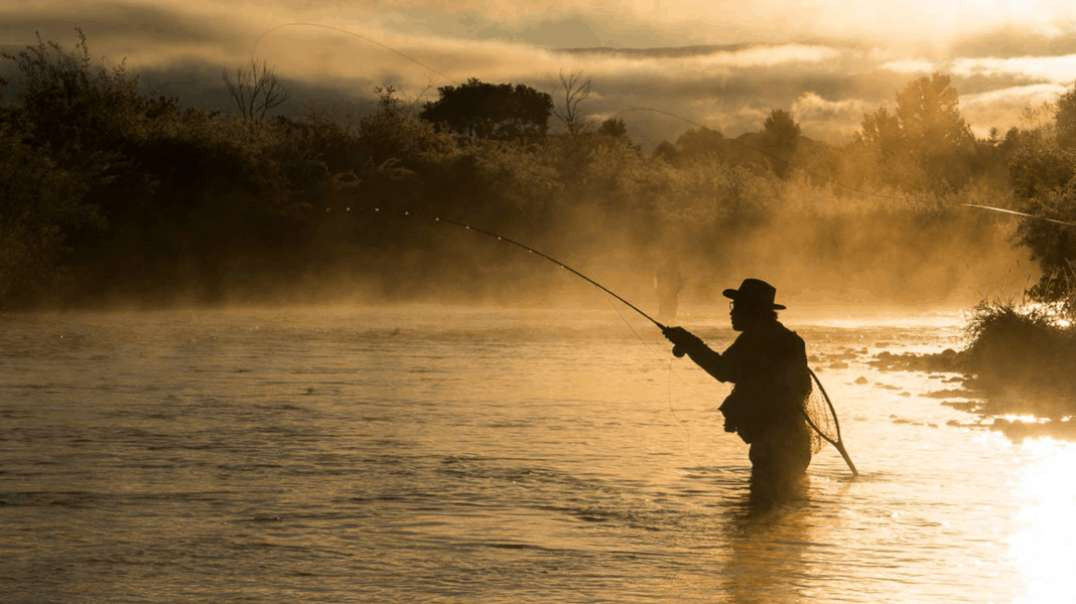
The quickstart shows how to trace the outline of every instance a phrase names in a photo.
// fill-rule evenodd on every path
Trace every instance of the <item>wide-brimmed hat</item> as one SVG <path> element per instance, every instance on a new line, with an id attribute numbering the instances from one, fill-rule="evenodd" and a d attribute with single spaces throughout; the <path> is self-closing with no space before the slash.
<path id="1" fill-rule="evenodd" d="M 743 281 L 738 289 L 724 289 L 723 295 L 741 305 L 754 308 L 760 308 L 776 310 L 784 310 L 786 306 L 774 303 L 776 291 L 775 287 L 762 280 L 752 278 L 748 278 Z"/>

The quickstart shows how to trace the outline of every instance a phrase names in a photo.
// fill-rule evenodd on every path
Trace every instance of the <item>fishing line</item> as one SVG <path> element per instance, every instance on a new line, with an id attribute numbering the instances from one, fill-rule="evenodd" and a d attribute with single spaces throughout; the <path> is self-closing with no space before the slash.
<path id="1" fill-rule="evenodd" d="M 434 216 L 431 220 L 434 224 L 448 224 L 481 234 L 501 242 L 508 243 L 540 257 L 562 268 L 567 270 L 610 295 L 626 305 L 653 323 L 664 332 L 667 327 L 633 304 L 589 277 L 563 262 L 536 249 L 511 238 L 494 232 L 479 228 L 467 223 L 449 219 L 438 216 Z M 672 386 L 671 382 L 672 370 L 671 358 L 669 359 L 668 384 L 668 395 L 667 406 L 680 430 L 687 435 L 689 441 L 691 436 L 672 407 Z M 611 301 L 606 299 L 620 318 L 639 341 L 645 346 L 646 342 L 638 332 Z M 414 214 L 409 210 L 403 210 L 401 214 L 405 217 L 410 217 Z M 374 207 L 374 213 L 381 213 L 381 207 Z"/>
<path id="2" fill-rule="evenodd" d="M 995 212 L 1043 221 L 1064 226 L 1076 227 L 1076 222 L 1065 221 L 1014 210 L 1005 208 L 979 204 L 965 203 L 960 205 L 972 208 Z"/>
<path id="3" fill-rule="evenodd" d="M 571 272 L 615 298 L 650 321 L 664 332 L 667 327 L 630 302 L 591 278 L 559 260 L 527 245 L 503 235 L 476 227 L 470 224 L 436 216 L 432 220 L 437 223 L 443 223 L 453 225 L 514 245 L 539 256 Z"/>
<path id="4" fill-rule="evenodd" d="M 315 22 L 296 21 L 281 24 L 268 28 L 258 35 L 251 49 L 251 58 L 256 57 L 258 49 L 264 39 L 276 31 L 290 27 L 312 27 L 348 35 L 392 53 L 410 62 L 439 77 L 443 83 L 450 84 L 452 80 L 445 73 L 406 53 L 372 38 L 344 28 Z M 702 129 L 711 129 L 707 126 L 677 113 L 657 108 L 644 106 L 631 106 L 612 113 L 614 117 L 631 112 L 645 111 L 673 118 Z M 1012 210 L 985 205 L 965 203 L 963 206 L 1041 220 L 1065 226 L 1076 226 L 1076 222 L 1063 221 Z M 898 201 L 905 201 L 907 197 L 900 197 L 875 191 L 868 191 L 843 184 L 837 181 L 832 181 L 830 186 L 863 196 Z M 724 138 L 732 143 L 770 158 L 789 168 L 795 167 L 792 161 L 760 148 L 748 144 L 737 138 Z M 804 171 L 810 174 L 809 170 L 801 166 Z"/>
<path id="5" fill-rule="evenodd" d="M 276 25 L 260 33 L 257 37 L 251 49 L 252 59 L 256 54 L 261 42 L 271 33 L 288 27 L 299 26 L 318 28 L 348 35 L 393 53 L 437 76 L 446 84 L 451 84 L 452 80 L 441 71 L 397 49 L 366 36 L 340 27 L 318 23 L 297 21 Z M 628 112 L 645 111 L 667 116 L 701 128 L 709 129 L 709 127 L 691 119 L 673 112 L 651 107 L 632 106 L 613 113 L 614 117 Z M 746 143 L 736 138 L 725 138 L 730 142 L 768 157 L 777 161 L 789 168 L 795 167 L 791 160 Z M 905 198 L 878 192 L 870 192 L 832 181 L 831 186 L 864 196 L 905 202 Z M 805 167 L 801 166 L 804 171 L 811 174 Z M 819 173 L 815 175 L 827 176 Z"/>
<path id="6" fill-rule="evenodd" d="M 689 430 L 685 428 L 685 424 L 679 417 L 672 405 L 672 357 L 668 357 L 667 388 L 667 398 L 666 403 L 667 409 L 672 416 L 680 432 L 680 438 L 685 445 L 691 442 L 692 436 Z M 603 297 L 607 303 L 613 310 L 621 320 L 631 331 L 642 345 L 647 348 L 652 343 L 646 342 L 634 327 L 626 318 L 614 302 L 606 297 Z M 666 357 L 665 351 L 665 347 L 660 344 L 655 344 L 662 352 L 662 358 Z"/>
<path id="7" fill-rule="evenodd" d="M 839 421 L 835 408 L 820 381 L 808 366 L 807 371 L 825 402 L 825 409 L 817 412 L 822 422 L 816 421 L 805 406 L 802 412 L 809 425 L 819 436 L 837 449 L 854 476 L 858 476 L 858 471 L 847 452 L 840 430 Z M 466 223 L 435 217 L 434 221 L 458 226 L 520 247 L 568 270 L 616 298 L 649 320 L 665 332 L 667 328 L 661 323 L 623 298 L 599 283 L 557 259 L 515 240 L 494 232 L 475 227 Z M 832 420 L 834 430 L 829 429 L 829 420 Z"/>
<path id="8" fill-rule="evenodd" d="M 615 298 L 650 321 L 665 333 L 667 327 L 633 304 L 594 280 L 570 266 L 542 252 L 520 242 L 497 233 L 479 228 L 466 223 L 434 216 L 434 222 L 449 224 L 479 233 L 516 246 L 528 252 L 539 256 L 569 271 Z M 275 31 L 288 27 L 299 26 L 319 28 L 351 36 L 391 52 L 418 66 L 440 77 L 447 82 L 449 78 L 440 71 L 413 57 L 387 45 L 352 31 L 334 26 L 310 22 L 289 22 L 272 27 L 261 33 L 256 39 L 252 48 L 252 58 L 256 56 L 258 48 L 264 38 Z M 776 160 L 788 166 L 792 165 L 791 161 L 761 149 L 757 149 L 737 139 L 729 139 L 734 143 Z M 649 111 L 677 118 L 699 127 L 704 127 L 697 122 L 671 112 L 647 107 L 633 107 L 626 110 Z M 898 199 L 892 196 L 857 189 L 833 181 L 832 186 L 870 197 Z M 839 431 L 835 443 L 823 434 L 822 436 L 838 447 L 854 473 L 855 469 L 841 446 Z M 669 409 L 675 414 L 671 407 L 671 358 L 669 369 L 670 381 Z M 830 411 L 835 415 L 835 411 L 826 397 Z M 637 332 L 628 324 L 637 338 L 641 339 Z M 374 213 L 379 213 L 381 208 L 374 208 Z M 410 216 L 410 211 L 404 211 L 404 216 Z M 813 422 L 809 423 L 819 431 Z"/>
<path id="9" fill-rule="evenodd" d="M 442 72 L 435 68 L 397 49 L 356 32 L 335 26 L 312 22 L 303 22 L 297 21 L 276 25 L 264 31 L 258 35 L 251 49 L 252 60 L 257 54 L 258 48 L 265 37 L 274 32 L 289 27 L 300 26 L 318 28 L 348 35 L 395 54 L 437 76 L 445 83 L 450 83 L 450 78 Z"/>
<path id="10" fill-rule="evenodd" d="M 251 57 L 254 58 L 262 41 L 272 33 L 288 27 L 312 27 L 348 35 L 392 53 L 418 66 L 440 78 L 443 83 L 449 84 L 453 81 L 445 73 L 406 53 L 372 38 L 344 28 L 315 22 L 296 21 L 280 24 L 266 29 L 257 36 L 251 48 Z M 706 125 L 671 111 L 645 106 L 631 106 L 613 113 L 614 117 L 630 112 L 644 111 L 667 116 L 684 122 L 699 128 L 710 129 Z M 1012 210 L 985 205 L 965 203 L 960 205 L 975 208 L 1041 220 L 1065 226 L 1076 227 L 1076 222 L 1063 221 Z M 868 191 L 843 184 L 837 181 L 831 181 L 830 186 L 867 197 L 905 202 L 907 198 L 874 191 Z M 724 138 L 732 143 L 761 154 L 781 163 L 788 168 L 795 167 L 792 161 L 765 150 L 746 143 L 736 138 Z M 804 171 L 811 175 L 810 170 L 801 166 Z M 815 175 L 828 176 L 819 173 Z"/>
<path id="11" fill-rule="evenodd" d="M 433 222 L 453 225 L 471 231 L 514 245 L 557 265 L 569 271 L 607 293 L 649 320 L 664 332 L 668 329 L 667 327 L 625 299 L 589 277 L 561 261 L 521 242 L 495 232 L 476 227 L 471 224 L 435 216 Z M 817 376 L 808 368 L 811 378 L 817 386 L 825 403 L 826 414 L 821 419 L 827 420 L 831 418 L 835 429 L 835 434 L 831 433 L 827 434 L 827 421 L 820 426 L 811 416 L 806 407 L 801 410 L 811 428 L 822 438 L 838 449 L 854 476 L 858 475 L 858 471 L 852 462 L 844 446 L 840 432 L 839 423 L 835 408 Z M 403 216 L 410 216 L 412 212 L 405 210 Z M 380 212 L 380 208 L 375 207 L 374 212 Z"/>

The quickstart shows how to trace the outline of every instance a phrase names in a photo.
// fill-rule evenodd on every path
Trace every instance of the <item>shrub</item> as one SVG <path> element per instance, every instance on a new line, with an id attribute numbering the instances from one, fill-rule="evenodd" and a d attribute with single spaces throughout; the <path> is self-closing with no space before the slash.
<path id="1" fill-rule="evenodd" d="M 1015 399 L 1007 405 L 1010 409 L 1028 411 L 1047 416 L 1057 416 L 1072 413 L 1072 394 L 1076 394 L 1076 375 L 1071 371 L 1076 359 L 1076 332 L 1058 324 L 1052 314 L 1040 308 L 1019 309 L 1011 304 L 993 303 L 981 303 L 974 310 L 967 327 L 967 333 L 971 342 L 965 353 L 966 367 L 977 376 L 976 384 L 989 392 Z M 1059 402 L 1057 394 L 1067 395 Z"/>

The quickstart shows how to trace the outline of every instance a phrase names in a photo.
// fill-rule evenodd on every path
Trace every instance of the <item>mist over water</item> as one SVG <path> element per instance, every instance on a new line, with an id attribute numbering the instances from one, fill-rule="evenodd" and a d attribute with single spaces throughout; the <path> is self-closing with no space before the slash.
<path id="1" fill-rule="evenodd" d="M 852 481 L 837 452 L 826 449 L 811 462 L 808 500 L 759 515 L 747 508 L 747 447 L 722 430 L 716 407 L 727 389 L 684 361 L 676 361 L 652 326 L 612 310 L 522 310 L 410 306 L 373 308 L 293 308 L 135 313 L 8 314 L 0 317 L 0 584 L 12 602 L 231 600 L 282 601 L 636 601 L 895 602 L 1070 601 L 1076 593 L 1070 579 L 1076 496 L 1068 478 L 1076 453 L 1074 445 L 1042 438 L 1012 443 L 998 433 L 961 427 L 974 419 L 928 395 L 951 387 L 948 374 L 880 373 L 866 364 L 876 351 L 934 351 L 960 343 L 960 314 L 877 316 L 875 308 L 832 315 L 791 309 L 781 319 L 806 340 L 811 361 L 840 410 L 846 443 L 863 475 Z M 718 348 L 732 339 L 724 309 L 689 307 L 680 321 Z"/>
<path id="2" fill-rule="evenodd" d="M 560 6 L 522 12 L 491 3 L 378 3 L 346 9 L 264 0 L 258 10 L 126 5 L 83 11 L 87 29 L 70 32 L 69 8 L 44 0 L 36 8 L 0 11 L 0 32 L 32 26 L 0 47 L 0 314 L 0 354 L 0 600 L 18 602 L 298 601 L 303 602 L 1076 602 L 1075 442 L 1073 425 L 1076 295 L 1071 230 L 1076 223 L 1076 96 L 1060 12 L 982 9 L 966 24 L 913 28 L 916 19 L 845 18 L 839 42 L 824 34 L 841 20 L 815 6 L 810 19 L 753 5 L 745 16 L 722 6 L 705 26 L 706 11 Z M 857 479 L 832 448 L 814 456 L 805 498 L 765 510 L 750 504 L 748 447 L 724 428 L 717 406 L 729 390 L 700 369 L 727 376 L 689 333 L 660 328 L 699 364 L 675 359 L 656 326 L 577 277 L 576 269 L 671 325 L 681 324 L 721 351 L 734 339 L 722 290 L 754 276 L 775 284 L 783 322 L 807 342 L 807 360 L 836 403 Z M 800 340 L 782 331 L 758 364 L 765 387 L 803 373 Z M 775 303 L 767 285 L 735 302 L 747 326 Z M 553 43 L 562 27 L 585 32 L 586 43 Z M 755 447 L 756 471 L 787 442 Z M 724 358 L 745 393 L 750 383 L 733 355 Z M 958 21 L 963 12 L 930 11 L 931 22 Z"/>
<path id="3" fill-rule="evenodd" d="M 0 140 L 10 152 L 0 157 L 0 180 L 10 192 L 0 209 L 0 308 L 158 308 L 211 305 L 437 302 L 541 305 L 581 299 L 553 275 L 558 271 L 435 220 L 437 216 L 494 231 L 549 252 L 635 298 L 650 290 L 655 269 L 674 257 L 686 276 L 683 294 L 689 304 L 715 303 L 724 284 L 753 274 L 775 282 L 790 299 L 864 304 L 969 305 L 985 297 L 1015 297 L 1037 277 L 1029 253 L 1048 277 L 1063 265 L 1046 261 L 1068 241 L 1051 232 L 1020 231 L 1012 220 L 965 207 L 969 204 L 1022 208 L 1025 202 L 1045 203 L 1073 174 L 1066 155 L 1066 101 L 1039 111 L 1038 122 L 981 139 L 961 115 L 957 80 L 943 73 L 905 78 L 892 111 L 884 104 L 863 115 L 860 129 L 848 140 L 827 143 L 806 135 L 793 110 L 776 106 L 757 115 L 756 130 L 729 134 L 685 117 L 656 147 L 633 138 L 633 120 L 598 112 L 588 102 L 610 94 L 584 73 L 565 74 L 555 87 L 474 79 L 438 87 L 427 102 L 407 97 L 389 83 L 376 89 L 376 106 L 356 105 L 351 119 L 287 106 L 289 81 L 259 60 L 227 72 L 222 86 L 234 102 L 221 109 L 198 108 L 147 89 L 136 72 L 91 51 L 92 32 L 77 31 L 69 40 L 33 39 L 0 61 L 10 73 L 10 92 L 0 99 Z"/>

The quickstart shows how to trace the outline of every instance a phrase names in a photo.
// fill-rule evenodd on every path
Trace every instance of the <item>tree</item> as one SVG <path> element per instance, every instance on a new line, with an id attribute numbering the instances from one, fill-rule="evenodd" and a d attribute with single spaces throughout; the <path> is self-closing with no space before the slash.
<path id="1" fill-rule="evenodd" d="M 890 113 L 887 108 L 882 107 L 872 113 L 865 114 L 861 125 L 861 129 L 857 136 L 858 141 L 873 149 L 882 159 L 890 159 L 905 150 L 904 138 L 899 118 L 895 115 Z"/>
<path id="2" fill-rule="evenodd" d="M 82 30 L 76 30 L 78 38 L 73 49 L 69 50 L 52 41 L 45 41 L 38 35 L 37 42 L 14 54 L 0 53 L 0 57 L 11 62 L 15 76 L 16 104 L 19 119 L 35 144 L 51 146 L 54 158 L 85 164 L 107 164 L 111 159 L 94 156 L 88 150 L 101 148 L 122 139 L 130 132 L 138 129 L 137 122 L 149 112 L 154 101 L 146 99 L 138 93 L 138 79 L 127 72 L 124 64 L 109 69 L 92 60 L 86 38 Z"/>
<path id="3" fill-rule="evenodd" d="M 34 148 L 21 141 L 20 133 L 11 131 L 0 121 L 0 146 L 5 150 L 0 155 L 0 239 L 0 308 L 13 304 L 31 302 L 43 295 L 56 292 L 64 276 L 64 259 L 70 252 L 68 239 L 71 232 L 80 229 L 96 230 L 105 226 L 95 207 L 85 203 L 86 184 L 79 174 L 63 169 L 47 157 L 47 148 Z"/>
<path id="4" fill-rule="evenodd" d="M 597 131 L 597 134 L 614 138 L 623 138 L 627 137 L 627 128 L 625 123 L 622 119 L 613 117 L 607 119 L 602 122 Z"/>
<path id="5" fill-rule="evenodd" d="M 391 180 L 402 175 L 404 171 L 425 163 L 433 158 L 449 155 L 454 142 L 449 134 L 436 131 L 434 125 L 415 116 L 410 107 L 400 102 L 392 86 L 377 87 L 378 101 L 378 110 L 361 118 L 358 129 L 358 141 L 359 151 L 356 155 L 372 166 L 376 166 L 376 178 L 385 181 L 388 174 Z"/>
<path id="6" fill-rule="evenodd" d="M 571 136 L 576 136 L 586 128 L 586 123 L 579 110 L 579 105 L 589 97 L 591 92 L 591 79 L 585 79 L 581 73 L 575 72 L 566 75 L 562 72 L 559 77 L 563 99 L 561 108 L 553 107 L 553 114 L 563 123 Z"/>
<path id="7" fill-rule="evenodd" d="M 1058 145 L 1063 149 L 1076 150 L 1076 84 L 1072 89 L 1065 93 L 1058 99 L 1055 117 L 1056 134 Z"/>
<path id="8" fill-rule="evenodd" d="M 668 141 L 663 141 L 656 146 L 653 152 L 653 157 L 662 160 L 667 163 L 671 164 L 675 164 L 679 161 L 680 153 L 676 146 Z"/>
<path id="9" fill-rule="evenodd" d="M 222 76 L 230 97 L 243 119 L 250 123 L 261 122 L 270 111 L 286 102 L 288 95 L 273 70 L 264 62 L 259 65 L 253 58 L 249 66 L 238 68 L 234 75 L 234 79 L 225 71 Z"/>
<path id="10" fill-rule="evenodd" d="M 929 77 L 921 77 L 908 84 L 897 96 L 897 115 L 906 140 L 925 154 L 947 154 L 973 143 L 974 139 L 969 127 L 958 111 L 959 95 L 953 87 L 949 76 L 936 73 Z"/>
<path id="11" fill-rule="evenodd" d="M 1009 146 L 1008 153 L 1009 181 L 1013 192 L 1018 198 L 1030 200 L 1047 194 L 1051 191 L 1065 186 L 1073 177 L 1076 170 L 1073 159 L 1070 155 L 1057 147 L 1053 142 L 1036 131 L 1022 132 L 1012 129 L 1006 139 Z"/>
<path id="12" fill-rule="evenodd" d="M 786 178 L 791 170 L 790 160 L 798 145 L 801 132 L 799 125 L 795 122 L 790 113 L 784 110 L 774 109 L 764 121 L 763 138 L 763 143 L 769 155 L 770 163 L 775 174 L 781 178 Z"/>
<path id="13" fill-rule="evenodd" d="M 1035 300 L 1050 303 L 1058 303 L 1067 316 L 1076 318 L 1076 239 L 1071 228 L 1040 220 L 1026 220 L 1021 222 L 1018 232 L 1019 239 L 1031 252 L 1032 259 L 1037 262 L 1041 270 L 1038 282 L 1027 291 L 1028 295 Z M 1065 186 L 1051 189 L 1029 201 L 1025 208 L 1035 215 L 1066 221 L 1076 220 L 1076 179 L 1071 179 Z"/>
<path id="14" fill-rule="evenodd" d="M 701 126 L 686 131 L 677 139 L 676 146 L 683 157 L 688 158 L 698 158 L 708 156 L 719 156 L 725 148 L 725 138 L 720 131 Z"/>
<path id="15" fill-rule="evenodd" d="M 913 80 L 896 95 L 897 105 L 894 114 L 883 108 L 865 116 L 857 140 L 872 157 L 884 179 L 904 188 L 927 188 L 937 192 L 949 191 L 961 188 L 970 178 L 976 155 L 975 139 L 959 111 L 959 95 L 952 86 L 949 76 L 937 73 Z"/>
<path id="16" fill-rule="evenodd" d="M 445 86 L 438 89 L 440 98 L 434 102 L 426 103 L 420 117 L 436 126 L 470 138 L 503 140 L 541 137 L 546 133 L 553 104 L 551 96 L 525 85 L 491 84 L 473 78 L 459 86 Z"/>

